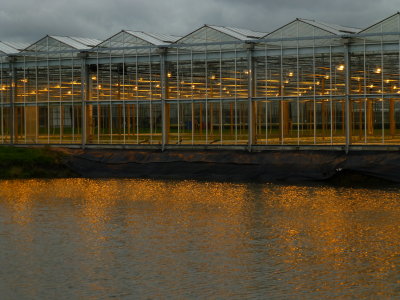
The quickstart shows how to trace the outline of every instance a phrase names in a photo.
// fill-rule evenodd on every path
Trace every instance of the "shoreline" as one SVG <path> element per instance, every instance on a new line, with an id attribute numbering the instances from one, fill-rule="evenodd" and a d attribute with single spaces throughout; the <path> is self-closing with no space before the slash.
<path id="1" fill-rule="evenodd" d="M 84 150 L 80 149 L 37 147 L 26 148 L 5 146 L 0 146 L 0 179 L 61 178 L 73 177 L 86 178 L 144 178 L 181 180 L 185 179 L 229 182 L 288 183 L 323 183 L 344 186 L 362 185 L 367 186 L 395 185 L 400 183 L 400 152 L 395 151 L 385 152 L 364 151 L 360 152 L 351 152 L 347 155 L 342 151 L 272 151 L 256 152 L 234 151 L 191 151 L 187 150 L 173 151 L 130 150 L 88 149 Z"/>
<path id="2" fill-rule="evenodd" d="M 38 147 L 26 148 L 7 146 L 0 146 L 0 179 L 21 179 L 44 178 L 55 178 L 78 177 L 78 175 L 65 165 L 66 156 L 60 151 L 54 150 L 47 147 Z"/>

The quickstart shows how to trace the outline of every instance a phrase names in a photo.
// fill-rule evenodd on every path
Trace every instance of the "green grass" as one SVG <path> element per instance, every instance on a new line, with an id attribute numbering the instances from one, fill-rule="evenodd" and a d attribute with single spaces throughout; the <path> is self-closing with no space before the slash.
<path id="1" fill-rule="evenodd" d="M 23 148 L 7 146 L 0 146 L 0 179 L 39 178 L 51 178 L 70 177 L 74 177 L 74 174 L 63 164 L 64 156 L 60 152 L 54 151 L 46 147 L 42 148 Z"/>

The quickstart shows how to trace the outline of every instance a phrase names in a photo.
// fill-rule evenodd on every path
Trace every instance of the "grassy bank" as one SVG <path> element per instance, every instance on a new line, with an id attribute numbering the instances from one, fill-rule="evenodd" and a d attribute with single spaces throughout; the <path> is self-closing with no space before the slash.
<path id="1" fill-rule="evenodd" d="M 60 152 L 48 149 L 49 148 L 22 148 L 6 146 L 0 146 L 0 179 L 11 179 L 34 178 L 51 178 L 74 177 L 76 175 L 66 167 L 64 163 L 64 155 Z"/>

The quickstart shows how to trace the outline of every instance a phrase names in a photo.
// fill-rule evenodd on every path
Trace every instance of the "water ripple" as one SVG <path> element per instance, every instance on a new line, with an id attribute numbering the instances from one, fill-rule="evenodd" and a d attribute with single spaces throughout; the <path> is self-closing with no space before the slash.
<path id="1" fill-rule="evenodd" d="M 0 182 L 0 292 L 3 299 L 92 299 L 113 298 L 120 299 L 143 298 L 267 298 L 276 299 L 363 298 L 400 297 L 400 214 L 399 189 L 374 190 L 349 188 L 286 186 L 270 184 L 239 184 L 186 181 L 60 179 L 56 180 L 20 180 Z"/>

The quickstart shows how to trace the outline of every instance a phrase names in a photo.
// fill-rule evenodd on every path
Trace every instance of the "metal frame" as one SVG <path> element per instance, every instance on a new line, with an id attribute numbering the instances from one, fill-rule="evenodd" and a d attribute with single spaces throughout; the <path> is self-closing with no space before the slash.
<path id="1" fill-rule="evenodd" d="M 16 108 L 22 107 L 24 114 L 24 132 L 26 132 L 26 106 L 47 107 L 47 144 L 51 144 L 50 139 L 51 107 L 56 105 L 60 106 L 59 119 L 63 118 L 62 105 L 71 104 L 73 115 L 77 104 L 73 95 L 77 91 L 72 84 L 72 99 L 63 98 L 62 81 L 62 67 L 71 67 L 74 75 L 74 69 L 81 69 L 80 83 L 81 108 L 81 148 L 97 146 L 92 142 L 88 143 L 88 132 L 94 127 L 88 124 L 88 105 L 109 105 L 110 143 L 117 147 L 153 148 L 162 150 L 178 148 L 190 148 L 221 149 L 235 147 L 252 151 L 263 149 L 293 149 L 321 148 L 325 149 L 342 148 L 347 152 L 358 147 L 375 148 L 381 145 L 352 145 L 352 101 L 356 101 L 362 96 L 364 100 L 364 139 L 367 144 L 367 99 L 381 99 L 381 114 L 382 148 L 387 149 L 385 133 L 385 99 L 400 99 L 400 87 L 398 92 L 385 92 L 384 81 L 384 54 L 389 53 L 400 53 L 400 32 L 380 33 L 371 34 L 364 33 L 341 36 L 342 45 L 337 44 L 338 36 L 320 36 L 273 39 L 269 38 L 247 41 L 218 42 L 194 44 L 174 44 L 159 46 L 118 47 L 98 48 L 79 50 L 64 50 L 44 52 L 23 52 L 8 57 L 11 82 L 9 89 L 9 101 L 4 101 L 4 94 L 2 90 L 1 112 L 3 121 L 3 108 L 10 108 L 9 126 L 10 132 L 10 145 L 15 144 Z M 22 69 L 25 79 L 26 70 L 34 67 L 36 74 L 36 91 L 39 91 L 38 83 L 39 79 L 38 68 L 47 68 L 47 84 L 50 85 L 50 73 L 52 68 L 59 68 L 59 102 L 51 101 L 51 90 L 47 87 L 47 101 L 40 99 L 36 92 L 35 102 L 27 101 L 26 81 L 20 90 L 16 69 Z M 361 94 L 352 92 L 352 58 L 359 53 L 364 54 L 363 73 L 367 74 L 366 61 L 366 54 L 371 55 L 378 52 L 381 56 L 380 69 L 380 92 L 373 92 L 372 88 L 367 91 L 367 75 L 363 77 L 364 86 Z M 283 66 L 283 58 L 295 57 L 295 67 L 297 90 L 301 91 L 299 57 L 310 57 L 309 66 L 314 78 L 310 82 L 312 94 L 284 95 L 283 88 L 285 77 Z M 330 145 L 319 145 L 316 140 L 317 132 L 317 101 L 330 100 Z M 312 101 L 313 141 L 310 145 L 300 145 L 300 103 L 308 100 Z M 287 100 L 293 100 L 295 104 L 294 115 L 297 126 L 297 139 L 295 144 L 285 144 L 282 103 Z M 99 79 L 99 68 L 102 64 L 109 67 L 108 79 L 109 99 L 100 99 L 99 94 L 100 85 L 98 82 L 96 99 L 92 99 L 90 66 L 96 66 L 96 75 Z M 344 141 L 342 145 L 333 142 L 334 101 L 345 101 L 344 118 Z M 316 91 L 318 86 L 316 60 L 325 55 L 329 60 L 329 95 L 318 95 Z M 269 132 L 272 127 L 268 122 L 268 103 L 280 103 L 281 130 L 279 143 L 270 142 Z M 224 144 L 223 103 L 234 104 L 234 119 L 235 133 L 233 143 Z M 195 125 L 194 106 L 197 102 L 205 104 L 205 144 L 195 143 Z M 149 126 L 150 145 L 141 145 L 139 139 L 140 116 L 139 108 L 149 104 Z M 243 117 L 242 111 L 238 112 L 238 102 L 247 101 L 247 145 L 238 146 L 238 119 Z M 228 61 L 235 66 L 230 70 L 234 77 L 234 96 L 224 97 L 223 90 L 222 66 Z M 123 142 L 113 144 L 113 120 L 114 108 L 122 105 Z M 279 87 L 280 91 L 276 96 L 269 95 L 273 80 L 267 71 L 273 57 L 280 59 Z M 205 93 L 203 99 L 194 97 L 194 65 L 204 63 L 203 85 Z M 265 145 L 256 144 L 258 114 L 257 103 L 265 103 L 265 127 Z M 219 145 L 212 145 L 209 137 L 213 114 L 208 106 L 218 102 L 219 138 Z M 343 93 L 336 94 L 331 87 L 340 86 L 332 81 L 338 77 L 332 58 L 336 56 L 343 57 L 344 71 Z M 180 97 L 185 87 L 181 80 L 179 73 L 182 65 L 190 61 L 191 94 L 186 98 Z M 154 124 L 153 105 L 161 105 L 161 120 L 162 128 L 160 144 L 153 144 Z M 148 64 L 148 79 L 149 97 L 142 100 L 139 96 L 140 74 L 139 66 Z M 213 63 L 219 64 L 219 85 L 218 98 L 210 94 L 209 74 Z M 177 120 L 177 145 L 170 145 L 168 137 L 170 133 L 170 107 L 176 107 Z M 113 68 L 122 65 L 122 99 L 113 95 L 111 91 L 116 89 L 121 93 L 119 86 L 115 89 L 113 79 Z M 247 95 L 238 96 L 240 80 L 237 76 L 239 63 L 248 66 L 243 80 L 247 81 Z M 136 121 L 136 145 L 127 144 L 126 122 Z M 181 119 L 181 105 L 191 105 L 191 125 L 185 125 Z M 253 61 L 258 58 L 265 59 L 265 78 L 256 78 L 256 65 Z M 181 143 L 181 126 L 191 127 L 191 145 Z M 130 74 L 135 76 L 136 92 L 129 97 L 125 83 Z M 177 71 L 175 85 L 169 83 L 169 65 L 174 65 Z M 257 87 L 260 81 L 265 80 L 265 95 L 257 95 Z M 135 109 L 135 116 L 131 116 L 132 120 L 127 119 L 127 105 L 132 105 Z M 370 37 L 381 37 L 381 41 L 367 44 L 364 39 Z M 313 40 L 313 46 L 301 47 L 299 41 Z M 332 45 L 318 45 L 318 41 L 324 39 L 332 39 Z M 170 99 L 168 90 L 176 87 L 176 98 Z M 160 64 L 159 74 L 153 72 L 152 64 Z M 298 45 L 289 47 L 283 43 L 295 40 Z M 147 49 L 148 53 L 144 55 L 138 54 L 139 49 Z M 400 79 L 400 55 L 396 71 Z M 394 37 L 393 41 L 383 42 L 385 36 Z M 219 51 L 208 50 L 209 46 L 219 46 Z M 61 132 L 58 145 L 71 145 L 63 143 Z M 203 47 L 204 51 L 193 51 L 193 47 Z M 1 129 L 2 137 L 1 142 L 5 141 L 3 124 Z M 280 47 L 268 46 L 275 42 L 280 42 Z M 125 70 L 135 65 L 134 73 Z M 98 131 L 97 143 L 100 143 L 100 125 Z M 22 92 L 23 102 L 16 101 Z M 154 97 L 157 89 L 161 89 L 159 96 Z M 129 50 L 135 50 L 136 54 L 125 53 Z M 160 82 L 156 90 L 154 82 Z M 96 122 L 100 122 L 99 110 Z M 72 128 L 74 136 L 78 129 Z M 28 144 L 25 134 L 24 144 Z M 2 80 L 4 67 L 2 62 Z M 75 115 L 71 124 L 75 124 Z M 122 50 L 122 54 L 114 54 Z M 200 117 L 201 125 L 204 120 Z M 64 54 L 70 54 L 67 58 Z"/>

